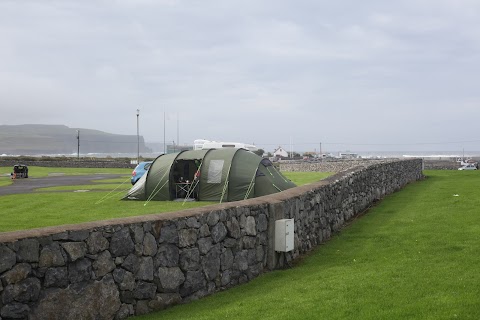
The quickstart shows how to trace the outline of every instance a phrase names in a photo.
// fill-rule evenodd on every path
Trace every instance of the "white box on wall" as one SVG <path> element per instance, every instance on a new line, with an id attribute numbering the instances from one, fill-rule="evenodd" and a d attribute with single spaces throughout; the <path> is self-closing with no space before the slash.
<path id="1" fill-rule="evenodd" d="M 275 251 L 284 252 L 292 251 L 294 248 L 294 219 L 283 219 L 275 221 Z"/>

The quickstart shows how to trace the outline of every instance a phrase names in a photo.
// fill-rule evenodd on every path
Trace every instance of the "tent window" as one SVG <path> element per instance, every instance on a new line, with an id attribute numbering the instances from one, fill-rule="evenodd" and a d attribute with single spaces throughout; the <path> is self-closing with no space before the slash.
<path id="1" fill-rule="evenodd" d="M 207 183 L 221 183 L 222 173 L 223 168 L 224 164 L 224 160 L 211 160 L 210 163 L 208 171 Z"/>
<path id="2" fill-rule="evenodd" d="M 256 173 L 256 177 L 259 177 L 264 176 L 266 175 L 257 169 Z"/>
<path id="3" fill-rule="evenodd" d="M 269 160 L 265 158 L 264 157 L 261 161 L 262 165 L 264 165 L 266 167 L 271 166 L 273 165 L 270 160 Z"/>

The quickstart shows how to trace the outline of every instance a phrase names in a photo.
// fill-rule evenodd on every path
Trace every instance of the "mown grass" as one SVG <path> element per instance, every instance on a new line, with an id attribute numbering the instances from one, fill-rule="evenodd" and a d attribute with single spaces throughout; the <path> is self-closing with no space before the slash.
<path id="1" fill-rule="evenodd" d="M 292 181 L 298 186 L 318 181 L 323 179 L 333 174 L 332 172 L 281 172 L 284 176 Z"/>
<path id="2" fill-rule="evenodd" d="M 145 320 L 163 319 L 327 319 L 480 319 L 480 313 L 480 235 L 480 177 L 478 172 L 444 171 L 427 171 L 428 179 L 410 185 L 401 191 L 389 196 L 365 215 L 355 221 L 291 269 L 269 272 L 248 283 L 191 303 L 174 307 L 161 312 L 134 318 Z"/>
<path id="3" fill-rule="evenodd" d="M 0 196 L 0 232 L 10 231 L 85 222 L 132 216 L 169 212 L 213 204 L 213 202 L 187 202 L 151 201 L 147 204 L 142 201 L 119 201 L 131 187 L 129 177 L 120 179 L 96 180 L 94 184 L 43 188 L 38 189 L 39 192 L 28 194 Z M 310 173 L 296 174 L 292 180 L 299 185 L 306 181 L 318 181 L 319 177 Z M 98 169 L 80 170 L 64 170 L 60 167 L 57 172 L 63 172 L 73 174 L 91 174 L 96 173 Z M 35 171 L 37 175 L 47 175 L 52 172 L 50 167 Z M 124 173 L 120 170 L 107 169 L 100 171 L 106 173 Z M 74 191 L 90 190 L 87 192 L 74 192 Z M 105 181 L 109 184 L 100 183 Z"/>
<path id="4" fill-rule="evenodd" d="M 126 192 L 115 193 L 101 192 L 45 192 L 22 195 L 8 195 L 0 197 L 0 232 L 69 224 L 126 217 L 169 212 L 212 204 L 211 202 L 187 202 L 182 206 L 182 202 L 158 201 L 152 201 L 144 206 L 145 202 L 141 201 L 119 201 Z"/>

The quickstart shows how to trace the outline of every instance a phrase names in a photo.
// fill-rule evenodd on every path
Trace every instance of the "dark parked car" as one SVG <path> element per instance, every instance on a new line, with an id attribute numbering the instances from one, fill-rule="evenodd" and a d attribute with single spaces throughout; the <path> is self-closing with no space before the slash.
<path id="1" fill-rule="evenodd" d="M 132 173 L 131 182 L 132 186 L 133 185 L 147 172 L 149 168 L 152 163 L 152 161 L 147 161 L 149 162 L 142 162 L 136 166 Z"/>
<path id="2" fill-rule="evenodd" d="M 28 167 L 25 165 L 21 164 L 17 164 L 13 166 L 13 171 L 11 174 L 12 179 L 21 178 L 28 178 Z"/>

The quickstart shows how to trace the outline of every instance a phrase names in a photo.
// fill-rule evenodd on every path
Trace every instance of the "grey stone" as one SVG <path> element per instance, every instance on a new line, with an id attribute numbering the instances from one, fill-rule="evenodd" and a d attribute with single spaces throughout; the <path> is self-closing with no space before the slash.
<path id="1" fill-rule="evenodd" d="M 180 289 L 180 293 L 182 297 L 184 297 L 190 295 L 195 292 L 205 287 L 206 285 L 206 281 L 203 272 L 199 271 L 188 271 L 186 274 L 186 278 L 184 283 L 183 284 Z"/>
<path id="2" fill-rule="evenodd" d="M 161 267 L 158 271 L 161 289 L 165 292 L 176 292 L 179 288 L 181 284 L 185 281 L 185 277 L 183 273 L 179 267 L 167 268 Z"/>
<path id="3" fill-rule="evenodd" d="M 227 221 L 228 214 L 227 214 L 226 210 L 224 210 L 222 209 L 219 214 L 220 221 L 225 222 Z"/>
<path id="4" fill-rule="evenodd" d="M 148 302 L 150 302 L 146 300 L 137 301 L 137 302 L 135 306 L 135 315 L 137 315 L 138 316 L 147 314 L 151 312 L 151 310 L 148 305 Z"/>
<path id="5" fill-rule="evenodd" d="M 245 227 L 245 231 L 246 235 L 255 236 L 256 234 L 256 225 L 255 218 L 252 216 L 248 216 L 246 219 Z"/>
<path id="6" fill-rule="evenodd" d="M 91 278 L 92 268 L 92 264 L 89 259 L 85 258 L 83 258 L 70 263 L 68 266 L 68 278 L 70 282 L 71 283 L 75 283 L 85 281 L 90 279 Z"/>
<path id="7" fill-rule="evenodd" d="M 105 250 L 109 248 L 109 243 L 107 239 L 103 236 L 102 232 L 92 232 L 89 236 L 86 242 L 88 246 L 88 252 L 92 254 L 95 254 Z"/>
<path id="8" fill-rule="evenodd" d="M 121 305 L 118 289 L 112 278 L 107 276 L 100 281 L 95 281 L 89 284 L 83 283 L 76 284 L 64 289 L 55 288 L 47 289 L 30 315 L 30 320 L 72 319 L 113 319 Z"/>
<path id="9" fill-rule="evenodd" d="M 237 253 L 234 258 L 234 265 L 236 270 L 244 271 L 248 269 L 248 252 L 245 250 L 244 250 Z"/>
<path id="10" fill-rule="evenodd" d="M 137 281 L 133 293 L 134 298 L 142 300 L 147 299 L 153 299 L 155 296 L 155 292 L 156 294 L 157 287 L 155 284 L 143 281 Z"/>
<path id="11" fill-rule="evenodd" d="M 134 315 L 134 309 L 133 305 L 129 304 L 122 304 L 120 308 L 115 317 L 115 320 L 122 320 Z"/>
<path id="12" fill-rule="evenodd" d="M 28 305 L 14 302 L 14 303 L 6 305 L 1 308 L 0 315 L 6 319 L 27 319 L 30 308 Z"/>
<path id="13" fill-rule="evenodd" d="M 246 216 L 243 212 L 240 216 L 239 222 L 241 230 L 242 229 L 244 229 L 246 225 Z"/>
<path id="14" fill-rule="evenodd" d="M 79 259 L 84 257 L 87 252 L 87 245 L 83 242 L 65 242 L 67 243 L 62 243 L 62 246 L 67 254 L 69 261 L 75 261 Z"/>
<path id="15" fill-rule="evenodd" d="M 41 286 L 40 280 L 36 278 L 28 278 L 15 284 L 9 285 L 5 288 L 2 301 L 6 304 L 16 301 L 17 302 L 26 303 L 37 300 L 40 292 Z"/>
<path id="16" fill-rule="evenodd" d="M 14 266 L 16 262 L 16 253 L 4 245 L 0 245 L 0 273 L 2 273 L 7 270 L 8 270 Z"/>
<path id="17" fill-rule="evenodd" d="M 209 226 L 213 226 L 217 224 L 220 220 L 220 217 L 218 212 L 217 211 L 213 211 L 209 213 L 207 219 L 207 223 Z"/>
<path id="18" fill-rule="evenodd" d="M 247 260 L 250 267 L 253 265 L 255 265 L 257 262 L 256 249 L 254 248 L 247 251 Z"/>
<path id="19" fill-rule="evenodd" d="M 68 274 L 67 267 L 58 267 L 56 268 L 48 268 L 45 275 L 44 283 L 44 287 L 58 287 L 62 288 L 67 287 L 68 283 Z"/>
<path id="20" fill-rule="evenodd" d="M 68 233 L 67 231 L 64 232 L 62 232 L 52 235 L 52 237 L 51 237 L 53 241 L 65 240 L 69 240 Z"/>
<path id="21" fill-rule="evenodd" d="M 141 257 L 139 260 L 139 266 L 135 278 L 139 280 L 143 280 L 152 281 L 153 279 L 154 268 L 153 265 L 153 261 L 152 257 Z"/>
<path id="22" fill-rule="evenodd" d="M 261 272 L 260 270 L 261 270 L 260 266 L 256 264 L 252 265 L 251 265 L 247 271 L 246 271 L 248 279 L 251 280 L 259 276 Z"/>
<path id="23" fill-rule="evenodd" d="M 124 261 L 121 266 L 125 269 L 135 274 L 136 273 L 137 273 L 139 266 L 139 257 L 133 254 L 130 254 Z"/>
<path id="24" fill-rule="evenodd" d="M 217 276 L 219 274 L 220 268 L 220 255 L 218 247 L 215 247 L 208 253 L 202 258 L 202 266 L 207 280 L 214 280 Z"/>
<path id="25" fill-rule="evenodd" d="M 181 248 L 194 246 L 197 240 L 198 229 L 183 229 L 179 231 L 179 247 Z"/>
<path id="26" fill-rule="evenodd" d="M 227 229 L 222 221 L 213 226 L 211 230 L 211 235 L 214 243 L 218 243 L 222 241 L 226 237 L 227 233 Z"/>
<path id="27" fill-rule="evenodd" d="M 133 304 L 132 305 L 136 303 L 136 300 L 134 296 L 133 291 L 121 291 L 120 294 L 120 299 L 122 303 L 131 304 Z"/>
<path id="28" fill-rule="evenodd" d="M 32 270 L 30 264 L 25 263 L 22 263 L 15 265 L 12 269 L 4 273 L 1 277 L 1 278 L 6 284 L 7 285 L 16 283 L 27 278 L 31 272 Z"/>
<path id="29" fill-rule="evenodd" d="M 38 262 L 39 260 L 39 242 L 35 239 L 25 239 L 19 241 L 19 248 L 17 252 L 17 258 L 18 262 Z"/>
<path id="30" fill-rule="evenodd" d="M 231 281 L 231 271 L 229 270 L 224 270 L 226 271 L 222 272 L 221 279 L 221 286 L 227 286 Z"/>
<path id="31" fill-rule="evenodd" d="M 259 232 L 263 232 L 267 230 L 268 228 L 268 219 L 266 215 L 265 214 L 261 214 L 258 216 L 257 225 L 257 231 Z"/>
<path id="32" fill-rule="evenodd" d="M 208 253 L 213 246 L 213 242 L 211 237 L 209 237 L 205 238 L 199 239 L 197 243 L 198 245 L 199 250 L 201 254 L 205 254 Z"/>
<path id="33" fill-rule="evenodd" d="M 161 228 L 159 240 L 159 243 L 166 243 L 177 244 L 178 242 L 178 233 L 175 224 L 171 224 Z"/>
<path id="34" fill-rule="evenodd" d="M 192 228 L 196 228 L 196 229 L 200 228 L 200 224 L 197 218 L 195 217 L 189 217 L 187 220 L 186 225 L 187 227 Z"/>
<path id="35" fill-rule="evenodd" d="M 262 262 L 264 260 L 265 254 L 264 247 L 260 245 L 256 247 L 256 261 L 258 262 Z"/>
<path id="36" fill-rule="evenodd" d="M 186 249 L 181 252 L 180 257 L 180 265 L 181 269 L 185 271 L 189 271 L 198 270 L 200 267 L 200 254 L 198 249 L 197 248 L 193 248 L 191 249 Z"/>
<path id="37" fill-rule="evenodd" d="M 44 247 L 41 251 L 39 261 L 39 267 L 43 267 L 64 266 L 65 264 L 65 260 L 62 254 L 62 253 L 60 245 L 56 242 L 53 243 Z"/>
<path id="38" fill-rule="evenodd" d="M 246 249 L 250 249 L 255 248 L 256 244 L 256 238 L 254 237 L 245 236 L 242 238 L 243 248 Z"/>
<path id="39" fill-rule="evenodd" d="M 146 233 L 148 234 L 145 234 L 143 242 L 143 255 L 148 256 L 154 256 L 156 253 L 158 249 L 158 248 L 155 237 L 150 233 Z"/>
<path id="40" fill-rule="evenodd" d="M 143 254 L 143 243 L 141 244 L 135 244 L 134 253 L 134 254 L 138 256 L 142 256 Z"/>
<path id="41" fill-rule="evenodd" d="M 159 246 L 159 248 L 157 254 L 156 253 L 154 264 L 155 268 L 162 267 L 171 267 L 178 266 L 180 253 L 178 247 L 174 245 L 168 244 L 163 244 Z"/>
<path id="42" fill-rule="evenodd" d="M 199 235 L 198 235 L 200 238 L 207 237 L 211 235 L 210 229 L 208 225 L 209 224 L 204 224 L 200 227 L 199 231 Z"/>
<path id="43" fill-rule="evenodd" d="M 119 231 L 113 234 L 112 238 L 110 242 L 110 251 L 113 257 L 121 256 L 125 256 L 133 252 L 135 248 L 135 245 L 130 235 L 129 229 L 126 226 Z"/>
<path id="44" fill-rule="evenodd" d="M 227 248 L 221 255 L 221 270 L 223 271 L 231 269 L 233 265 L 234 261 L 234 256 L 231 249 Z"/>
<path id="45" fill-rule="evenodd" d="M 113 277 L 115 281 L 118 285 L 120 290 L 124 290 L 133 291 L 135 286 L 135 279 L 134 274 L 121 268 L 118 268 L 113 271 Z"/>
<path id="46" fill-rule="evenodd" d="M 69 231 L 69 240 L 74 241 L 85 241 L 88 237 L 90 234 L 89 230 L 78 230 L 74 231 Z"/>
<path id="47" fill-rule="evenodd" d="M 237 239 L 241 236 L 241 232 L 240 227 L 238 220 L 234 217 L 231 217 L 233 218 L 229 221 L 227 221 L 227 228 L 229 237 L 236 239 Z"/>
<path id="48" fill-rule="evenodd" d="M 97 278 L 102 277 L 107 274 L 114 270 L 116 266 L 111 255 L 109 251 L 108 252 L 107 250 L 100 253 L 95 261 L 94 261 L 92 265 L 94 271 Z"/>
<path id="49" fill-rule="evenodd" d="M 144 237 L 144 232 L 143 227 L 139 226 L 135 226 L 131 228 L 133 229 L 132 230 L 134 235 L 134 241 L 136 244 L 140 244 L 143 243 Z"/>
<path id="50" fill-rule="evenodd" d="M 156 294 L 155 298 L 153 300 L 149 301 L 148 305 L 152 310 L 156 311 L 163 310 L 168 307 L 178 304 L 180 304 L 182 301 L 180 294 L 176 293 L 159 293 L 161 294 Z"/>
<path id="51" fill-rule="evenodd" d="M 239 244 L 237 240 L 232 238 L 226 237 L 223 242 L 223 246 L 227 248 L 232 248 L 238 246 L 239 246 Z"/>

